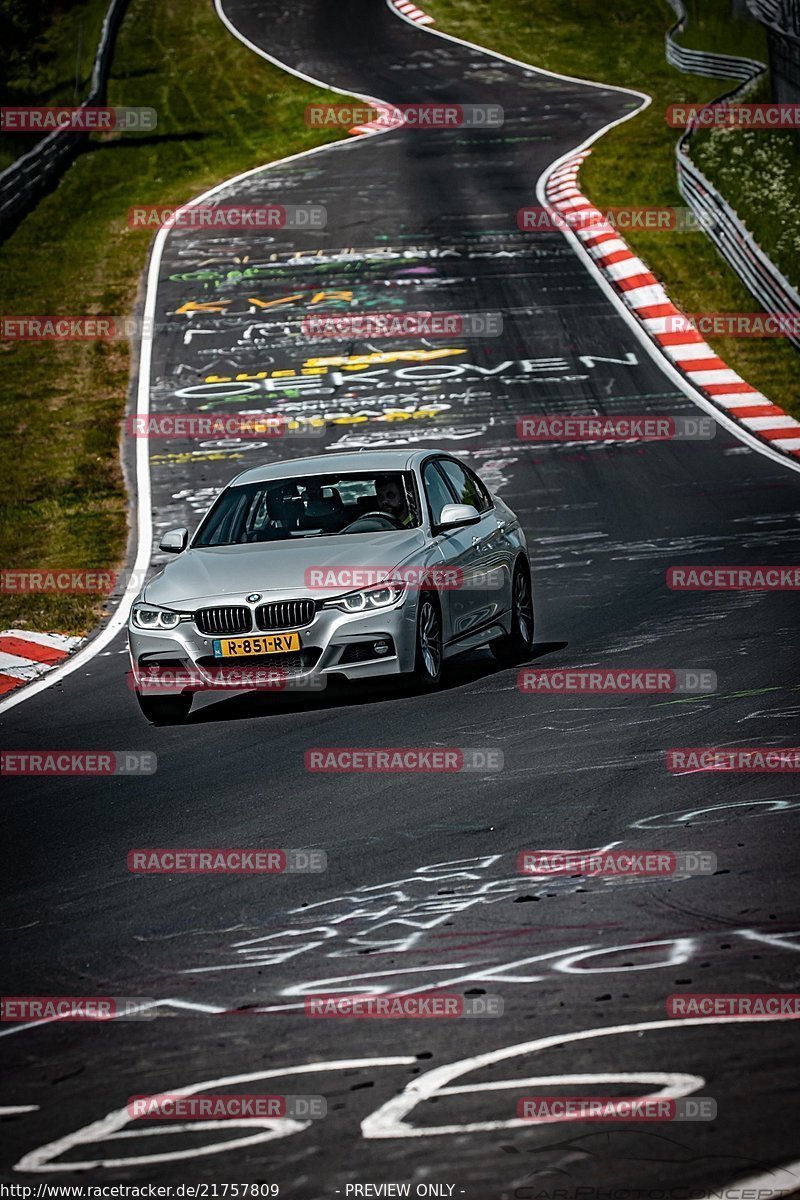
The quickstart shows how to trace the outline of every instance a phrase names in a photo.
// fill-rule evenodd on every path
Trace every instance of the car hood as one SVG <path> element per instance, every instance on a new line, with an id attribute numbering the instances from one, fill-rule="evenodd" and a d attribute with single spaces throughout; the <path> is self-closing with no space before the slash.
<path id="1" fill-rule="evenodd" d="M 332 569 L 371 567 L 394 568 L 412 558 L 422 566 L 436 553 L 422 529 L 301 539 L 268 543 L 188 549 L 148 582 L 142 595 L 145 602 L 173 607 L 189 605 L 199 600 L 224 603 L 253 592 L 260 592 L 265 599 L 290 593 L 297 597 L 312 594 L 321 598 L 340 594 L 351 588 L 338 585 L 309 588 L 306 572 L 312 568 Z"/>

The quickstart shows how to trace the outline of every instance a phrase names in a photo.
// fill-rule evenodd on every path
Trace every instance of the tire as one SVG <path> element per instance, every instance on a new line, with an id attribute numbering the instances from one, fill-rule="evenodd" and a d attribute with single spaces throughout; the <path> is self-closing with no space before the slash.
<path id="1" fill-rule="evenodd" d="M 490 648 L 494 656 L 499 662 L 509 665 L 525 660 L 530 656 L 534 639 L 534 621 L 530 572 L 527 562 L 519 559 L 515 566 L 512 584 L 511 615 L 511 633 L 490 643 Z"/>
<path id="2" fill-rule="evenodd" d="M 433 689 L 439 686 L 442 680 L 443 664 L 443 641 L 441 611 L 437 598 L 433 594 L 425 592 L 420 595 L 417 613 L 417 623 L 415 661 L 413 680 L 418 687 L 426 689 Z"/>
<path id="3" fill-rule="evenodd" d="M 137 691 L 136 696 L 141 712 L 148 721 L 157 726 L 182 723 L 188 716 L 192 705 L 193 697 L 192 692 L 171 696 L 144 696 Z"/>

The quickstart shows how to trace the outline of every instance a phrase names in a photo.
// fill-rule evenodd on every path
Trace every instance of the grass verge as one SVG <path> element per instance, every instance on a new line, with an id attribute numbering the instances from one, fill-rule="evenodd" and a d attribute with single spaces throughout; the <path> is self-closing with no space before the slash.
<path id="1" fill-rule="evenodd" d="M 108 0 L 63 0 L 52 7 L 10 0 L 0 0 L 0 42 L 3 46 L 4 62 L 3 78 L 0 82 L 0 104 L 7 106 L 69 106 L 79 104 L 88 94 L 94 59 L 99 43 L 103 19 L 108 6 Z M 42 135 L 25 133 L 0 135 L 0 171 L 35 145 Z"/>
<path id="2" fill-rule="evenodd" d="M 754 130 L 719 128 L 698 133 L 691 141 L 691 158 L 732 206 L 756 240 L 795 287 L 800 285 L 800 143 L 795 131 Z M 766 64 L 768 57 L 765 31 L 761 25 L 731 18 L 730 13 L 704 0 L 694 0 L 689 6 L 689 20 L 686 31 L 678 38 L 682 45 L 751 57 Z M 747 94 L 747 102 L 768 102 L 772 100 L 768 78 L 762 78 Z"/>
<path id="3" fill-rule="evenodd" d="M 652 105 L 640 115 L 602 136 L 581 171 L 581 188 L 600 209 L 616 206 L 684 205 L 677 186 L 673 154 L 679 131 L 667 127 L 664 113 L 669 104 L 710 100 L 733 87 L 735 83 L 685 75 L 668 65 L 664 56 L 664 34 L 675 18 L 667 3 L 642 5 L 639 0 L 619 0 L 611 8 L 587 0 L 428 0 L 424 9 L 437 19 L 438 28 L 508 55 L 557 72 L 636 89 L 652 95 Z M 664 285 L 674 302 L 685 312 L 758 312 L 758 304 L 702 232 L 637 230 L 625 233 L 626 240 Z M 797 352 L 784 339 L 707 338 L 718 354 L 748 381 L 796 417 L 800 417 L 800 388 Z M 680 40 L 684 44 L 765 59 L 762 27 L 731 18 L 729 0 L 697 0 L 689 6 L 689 25 Z"/>
<path id="4" fill-rule="evenodd" d="M 158 0 L 132 0 L 117 39 L 108 103 L 152 106 L 159 112 L 154 135 L 95 135 L 60 183 L 0 247 L 0 312 L 7 314 L 125 314 L 131 310 L 153 232 L 128 229 L 125 215 L 132 204 L 184 201 L 233 174 L 338 137 L 335 133 L 309 129 L 303 122 L 303 107 L 329 95 L 267 64 L 230 35 L 218 19 L 209 0 L 167 5 Z M 123 562 L 127 535 L 127 502 L 119 461 L 118 441 L 129 378 L 130 354 L 127 343 L 26 342 L 0 341 L 0 566 L 5 569 L 110 568 Z M 0 626 L 83 633 L 93 627 L 104 608 L 95 596 L 0 594 Z"/>
<path id="5" fill-rule="evenodd" d="M 761 247 L 795 288 L 800 287 L 800 142 L 796 131 L 756 130 L 717 128 L 696 134 L 691 140 L 692 159 L 725 198 Z M 770 100 L 768 85 L 764 82 L 747 100 L 757 102 Z"/>

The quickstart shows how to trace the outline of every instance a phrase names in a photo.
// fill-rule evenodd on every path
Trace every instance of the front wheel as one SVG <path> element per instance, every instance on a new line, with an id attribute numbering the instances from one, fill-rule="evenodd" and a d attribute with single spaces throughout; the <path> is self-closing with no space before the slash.
<path id="1" fill-rule="evenodd" d="M 430 593 L 423 593 L 420 597 L 418 608 L 415 663 L 413 679 L 421 687 L 432 689 L 439 685 L 442 678 L 443 656 L 443 640 L 441 614 L 437 600 Z"/>
<path id="2" fill-rule="evenodd" d="M 511 613 L 511 633 L 490 643 L 492 652 L 499 663 L 512 664 L 528 658 L 533 647 L 534 633 L 534 623 L 531 582 L 529 569 L 526 563 L 521 561 L 516 564 L 512 584 Z"/>
<path id="3" fill-rule="evenodd" d="M 136 696 L 140 709 L 147 720 L 156 726 L 182 723 L 189 714 L 193 698 L 192 693 L 183 693 L 171 696 L 146 696 L 137 691 Z"/>

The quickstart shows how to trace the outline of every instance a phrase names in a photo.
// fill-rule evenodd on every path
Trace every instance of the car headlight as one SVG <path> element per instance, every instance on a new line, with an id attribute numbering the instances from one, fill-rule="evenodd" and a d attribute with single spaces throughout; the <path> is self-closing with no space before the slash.
<path id="1" fill-rule="evenodd" d="M 399 602 L 404 596 L 406 589 L 406 582 L 390 582 L 382 586 L 349 593 L 343 596 L 324 601 L 322 608 L 336 608 L 349 613 L 355 613 L 387 608 Z"/>
<path id="2" fill-rule="evenodd" d="M 141 604 L 134 604 L 132 612 L 132 624 L 136 627 L 143 629 L 155 630 L 172 629 L 176 627 L 182 619 L 188 619 L 189 614 L 160 608 L 151 605 Z"/>

